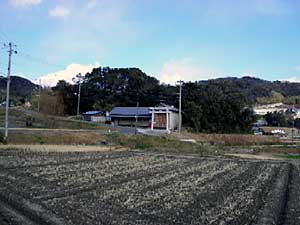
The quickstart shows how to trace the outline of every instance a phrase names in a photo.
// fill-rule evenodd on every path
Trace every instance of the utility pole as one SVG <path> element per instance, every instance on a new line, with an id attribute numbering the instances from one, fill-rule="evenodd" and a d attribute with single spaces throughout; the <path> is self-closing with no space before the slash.
<path id="1" fill-rule="evenodd" d="M 79 82 L 78 98 L 77 107 L 77 116 L 79 116 L 80 110 L 80 102 L 81 88 L 81 82 Z"/>
<path id="2" fill-rule="evenodd" d="M 184 82 L 185 81 L 180 80 L 176 82 L 179 84 L 179 119 L 178 130 L 179 134 L 181 132 L 182 122 L 182 86 Z"/>
<path id="3" fill-rule="evenodd" d="M 8 136 L 8 121 L 9 103 L 10 85 L 11 66 L 11 58 L 12 54 L 17 54 L 17 51 L 13 50 L 13 47 L 16 47 L 16 45 L 14 45 L 10 42 L 7 47 L 6 43 L 4 46 L 9 48 L 8 53 L 9 53 L 8 66 L 7 83 L 6 103 L 5 118 L 5 140 L 7 140 Z"/>
<path id="4" fill-rule="evenodd" d="M 294 137 L 295 127 L 295 123 L 294 125 L 295 122 L 293 118 L 292 125 L 292 143 L 294 143 Z"/>
<path id="5" fill-rule="evenodd" d="M 83 78 L 80 72 L 77 76 L 76 74 L 76 78 L 78 79 L 74 79 L 72 80 L 78 83 L 78 92 L 77 97 L 78 95 L 77 108 L 77 116 L 79 116 L 80 112 L 80 105 L 81 89 L 81 83 Z"/>
<path id="6" fill-rule="evenodd" d="M 38 101 L 38 112 L 40 112 L 40 106 L 41 92 L 41 79 L 39 79 L 39 88 Z"/>
<path id="7" fill-rule="evenodd" d="M 135 125 L 135 136 L 137 134 L 137 130 L 138 118 L 139 106 L 139 102 L 137 102 L 136 113 L 135 120 L 136 118 Z"/>

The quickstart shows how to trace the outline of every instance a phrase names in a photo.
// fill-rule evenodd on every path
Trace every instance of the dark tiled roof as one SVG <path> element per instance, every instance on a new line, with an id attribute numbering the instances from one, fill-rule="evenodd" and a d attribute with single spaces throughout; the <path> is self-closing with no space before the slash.
<path id="1" fill-rule="evenodd" d="M 148 107 L 114 107 L 110 113 L 110 116 L 113 117 L 135 117 L 137 114 L 138 116 L 139 117 L 151 117 L 151 115 Z"/>

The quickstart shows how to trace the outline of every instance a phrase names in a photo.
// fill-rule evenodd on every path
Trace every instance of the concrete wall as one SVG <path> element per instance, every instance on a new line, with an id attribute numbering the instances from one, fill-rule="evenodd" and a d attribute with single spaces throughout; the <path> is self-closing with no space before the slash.
<path id="1" fill-rule="evenodd" d="M 106 122 L 106 117 L 104 116 L 91 116 L 91 121 L 94 122 Z"/>
<path id="2" fill-rule="evenodd" d="M 174 130 L 178 128 L 179 116 L 179 114 L 174 112 L 170 112 L 169 119 L 170 119 L 169 128 L 170 130 Z"/>
<path id="3" fill-rule="evenodd" d="M 83 116 L 85 121 L 98 122 L 104 122 L 102 123 L 106 122 L 106 118 L 105 116 L 93 115 L 85 115 Z"/>

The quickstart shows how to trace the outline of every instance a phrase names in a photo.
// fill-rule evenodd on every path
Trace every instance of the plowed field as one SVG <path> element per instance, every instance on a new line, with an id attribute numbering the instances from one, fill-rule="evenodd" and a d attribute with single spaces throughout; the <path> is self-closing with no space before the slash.
<path id="1" fill-rule="evenodd" d="M 6 150 L 0 152 L 0 224 L 53 224 L 113 224 L 117 225 L 128 224 L 158 225 L 183 224 L 223 225 L 228 224 L 270 224 L 285 225 L 300 224 L 300 175 L 298 165 L 285 162 L 259 161 L 228 159 L 200 158 L 195 157 L 173 156 L 127 152 L 62 152 L 50 153 Z"/>

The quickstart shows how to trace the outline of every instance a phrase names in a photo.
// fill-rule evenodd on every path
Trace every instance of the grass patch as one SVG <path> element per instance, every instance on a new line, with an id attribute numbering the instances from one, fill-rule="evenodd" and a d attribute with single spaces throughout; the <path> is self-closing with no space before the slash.
<path id="1" fill-rule="evenodd" d="M 207 134 L 201 133 L 199 134 L 187 132 L 183 132 L 182 135 L 185 137 L 191 138 L 197 141 L 197 142 L 215 144 L 222 146 L 240 146 L 261 145 L 268 145 L 281 144 L 281 141 L 279 137 L 271 136 L 258 136 L 247 134 Z M 173 134 L 174 138 L 178 138 L 178 134 Z"/>
<path id="2" fill-rule="evenodd" d="M 286 153 L 284 154 L 280 154 L 279 156 L 289 160 L 300 160 L 300 154 L 294 153 Z"/>
<path id="3" fill-rule="evenodd" d="M 22 108 L 9 108 L 9 127 L 18 128 L 39 128 L 62 129 L 92 129 L 103 130 L 108 129 L 103 125 L 98 123 L 94 123 L 63 117 L 47 115 L 32 111 L 26 110 Z M 4 128 L 5 113 L 5 109 L 0 107 L 0 126 Z"/>
<path id="4" fill-rule="evenodd" d="M 131 135 L 126 135 L 115 133 L 105 134 L 91 130 L 89 131 L 72 131 L 48 130 L 46 131 L 32 131 L 24 133 L 10 133 L 8 140 L 8 144 L 23 145 L 84 145 L 105 146 L 109 148 L 123 148 L 127 149 L 154 152 L 182 154 L 196 154 L 201 156 L 218 155 L 223 155 L 223 149 L 213 145 L 200 143 L 192 143 L 175 140 L 166 135 L 167 136 L 157 136 Z"/>
<path id="5" fill-rule="evenodd" d="M 97 132 L 89 131 L 81 131 L 83 132 L 75 131 L 64 131 L 54 130 L 52 131 L 38 131 L 23 133 L 10 133 L 8 139 L 8 144 L 21 144 L 25 145 L 38 144 L 44 144 L 65 145 L 101 145 L 101 143 L 105 142 L 105 136 Z"/>
<path id="6" fill-rule="evenodd" d="M 122 135 L 114 133 L 106 135 L 108 142 L 114 144 L 131 149 L 136 149 L 144 151 L 153 151 L 171 153 L 184 153 L 204 155 L 218 155 L 223 154 L 222 149 L 215 146 L 209 144 L 184 142 L 177 140 L 175 140 L 166 135 L 167 136 L 155 136 L 133 135 Z"/>

